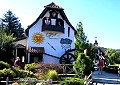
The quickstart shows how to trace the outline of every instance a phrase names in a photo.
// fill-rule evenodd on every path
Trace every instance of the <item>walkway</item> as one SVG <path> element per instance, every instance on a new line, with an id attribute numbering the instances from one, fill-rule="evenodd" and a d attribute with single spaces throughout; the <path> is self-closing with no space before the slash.
<path id="1" fill-rule="evenodd" d="M 96 72 L 93 72 L 92 76 L 94 84 L 93 82 L 93 85 L 120 85 L 120 76 L 117 75 L 119 74 L 115 74 L 109 73 L 103 71 L 103 74 L 101 75 L 98 74 L 98 71 L 94 71 Z"/>

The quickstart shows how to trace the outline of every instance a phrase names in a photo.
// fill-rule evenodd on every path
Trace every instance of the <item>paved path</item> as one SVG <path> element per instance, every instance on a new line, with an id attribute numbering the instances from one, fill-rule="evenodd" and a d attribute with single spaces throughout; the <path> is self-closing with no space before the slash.
<path id="1" fill-rule="evenodd" d="M 108 73 L 103 71 L 103 74 L 101 75 L 98 74 L 98 71 L 94 71 L 96 72 L 93 72 L 92 77 L 94 82 L 97 82 L 97 84 L 94 83 L 93 85 L 120 85 L 120 76 L 117 75 L 119 74 Z"/>

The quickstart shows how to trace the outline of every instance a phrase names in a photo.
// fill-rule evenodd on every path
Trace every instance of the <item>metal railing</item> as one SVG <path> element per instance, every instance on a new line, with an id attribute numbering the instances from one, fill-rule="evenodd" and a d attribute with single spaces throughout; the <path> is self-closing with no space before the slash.
<path id="1" fill-rule="evenodd" d="M 92 70 L 91 73 L 88 77 L 86 77 L 84 84 L 86 85 L 90 85 L 90 83 L 92 80 Z"/>

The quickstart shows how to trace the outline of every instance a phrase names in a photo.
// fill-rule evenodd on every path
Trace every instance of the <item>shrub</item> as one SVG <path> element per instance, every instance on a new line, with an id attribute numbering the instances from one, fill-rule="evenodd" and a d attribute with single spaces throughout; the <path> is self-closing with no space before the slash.
<path id="1" fill-rule="evenodd" d="M 15 77 L 25 78 L 26 77 L 35 77 L 33 73 L 33 72 L 26 70 L 24 70 L 17 68 L 12 70 L 15 72 L 16 76 Z"/>
<path id="2" fill-rule="evenodd" d="M 91 73 L 92 67 L 92 62 L 90 58 L 88 57 L 90 56 L 84 56 L 86 55 L 82 53 L 81 52 L 74 63 L 73 68 L 73 69 L 78 76 L 82 78 L 86 75 L 89 75 Z"/>
<path id="3" fill-rule="evenodd" d="M 32 63 L 30 64 L 26 64 L 24 68 L 26 70 L 34 72 L 36 67 L 36 63 Z"/>
<path id="4" fill-rule="evenodd" d="M 47 80 L 48 79 L 52 79 L 53 81 L 58 80 L 58 75 L 56 71 L 54 70 L 49 70 L 43 77 L 43 79 Z"/>
<path id="5" fill-rule="evenodd" d="M 7 69 L 5 68 L 2 70 L 0 70 L 0 79 L 5 80 L 6 80 L 7 76 L 9 79 L 13 79 L 16 75 L 13 70 L 9 69 L 11 68 Z"/>
<path id="6" fill-rule="evenodd" d="M 38 63 L 36 66 L 35 72 L 36 70 L 35 76 L 40 79 L 43 79 L 44 74 L 45 74 L 50 70 L 54 70 L 58 73 L 62 73 L 63 71 L 63 67 L 61 65 L 53 63 L 46 63 L 40 62 L 42 63 Z"/>
<path id="7" fill-rule="evenodd" d="M 10 64 L 6 63 L 7 62 L 0 61 L 0 70 L 4 69 L 5 68 L 10 68 Z"/>
<path id="8" fill-rule="evenodd" d="M 67 77 L 68 78 L 64 78 L 62 83 L 61 81 L 60 84 L 61 85 L 84 85 L 84 79 L 77 78 Z"/>
<path id="9" fill-rule="evenodd" d="M 50 70 L 56 70 L 57 73 L 63 73 L 63 67 L 61 65 L 53 63 L 44 63 L 42 62 L 36 65 L 36 71 L 39 73 L 44 74 Z"/>

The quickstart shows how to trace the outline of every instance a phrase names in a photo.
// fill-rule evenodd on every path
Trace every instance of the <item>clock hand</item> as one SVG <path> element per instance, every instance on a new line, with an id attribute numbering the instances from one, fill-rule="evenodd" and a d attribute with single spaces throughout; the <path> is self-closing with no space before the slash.
<path id="1" fill-rule="evenodd" d="M 52 47 L 50 48 L 54 48 L 52 49 L 57 50 L 51 45 L 49 44 L 51 43 L 46 42 Z"/>

